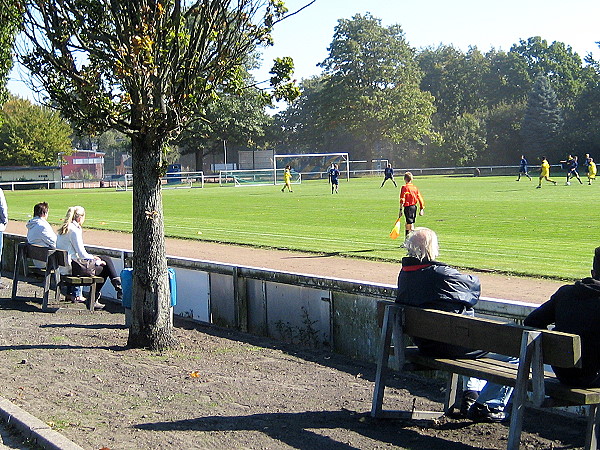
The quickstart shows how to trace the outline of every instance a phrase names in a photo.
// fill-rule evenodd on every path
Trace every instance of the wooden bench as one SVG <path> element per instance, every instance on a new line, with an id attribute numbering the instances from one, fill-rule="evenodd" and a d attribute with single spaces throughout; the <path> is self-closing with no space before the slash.
<path id="1" fill-rule="evenodd" d="M 56 308 L 49 307 L 49 294 L 52 284 L 54 280 L 55 297 L 55 302 L 60 301 L 60 286 L 90 286 L 89 297 L 86 304 L 88 310 L 93 311 L 95 302 L 97 286 L 104 279 L 95 276 L 85 277 L 66 275 L 60 275 L 59 268 L 68 266 L 68 256 L 66 251 L 31 244 L 24 242 L 18 244 L 15 259 L 12 292 L 12 300 L 16 299 L 19 277 L 20 268 L 23 268 L 23 276 L 28 277 L 30 270 L 28 264 L 28 259 L 45 263 L 45 268 L 42 273 L 44 278 L 43 285 L 42 311 L 56 311 Z"/>
<path id="2" fill-rule="evenodd" d="M 378 304 L 378 312 L 384 311 L 381 323 L 382 331 L 378 351 L 377 368 L 371 414 L 375 418 L 405 418 L 422 419 L 431 418 L 450 413 L 454 407 L 460 405 L 462 394 L 460 375 L 485 379 L 491 382 L 514 387 L 507 449 L 519 449 L 523 417 L 525 406 L 546 407 L 589 405 L 588 425 L 586 435 L 586 449 L 598 449 L 598 430 L 600 419 L 600 389 L 586 389 L 569 387 L 559 382 L 552 372 L 544 371 L 544 363 L 559 367 L 581 367 L 581 346 L 580 337 L 576 335 L 521 326 L 515 324 L 457 314 L 400 305 L 381 300 Z M 448 373 L 447 391 L 443 412 L 415 411 L 395 411 L 383 409 L 385 383 L 390 364 L 399 370 L 436 370 Z M 457 358 L 435 358 L 422 355 L 417 348 L 406 345 L 409 337 L 418 337 L 519 358 L 519 364 L 504 363 L 488 357 L 475 359 Z M 394 355 L 394 360 L 390 361 L 390 355 Z"/>

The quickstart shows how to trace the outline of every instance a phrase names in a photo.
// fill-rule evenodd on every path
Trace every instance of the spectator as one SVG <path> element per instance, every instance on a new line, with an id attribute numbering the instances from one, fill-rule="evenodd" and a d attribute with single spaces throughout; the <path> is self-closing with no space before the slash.
<path id="1" fill-rule="evenodd" d="M 35 205 L 33 212 L 34 217 L 28 221 L 26 225 L 27 229 L 27 241 L 31 244 L 52 248 L 56 248 L 57 235 L 56 234 L 47 220 L 49 212 L 48 203 L 42 202 Z"/>
<path id="2" fill-rule="evenodd" d="M 399 274 L 396 303 L 474 316 L 474 307 L 480 296 L 480 283 L 478 277 L 463 274 L 455 269 L 435 260 L 439 253 L 437 234 L 428 228 L 418 227 L 408 235 L 404 245 L 409 255 L 402 259 L 402 268 Z M 460 413 L 477 422 L 499 422 L 507 419 L 506 407 L 512 393 L 513 388 L 490 383 L 474 378 L 467 378 L 465 383 Z M 485 352 L 423 339 L 414 338 L 415 343 L 421 352 L 430 356 L 478 358 L 487 354 Z M 506 357 L 487 355 L 505 361 L 515 361 Z"/>
<path id="3" fill-rule="evenodd" d="M 553 367 L 555 374 L 560 381 L 568 385 L 585 388 L 600 387 L 600 247 L 596 247 L 594 255 L 591 276 L 569 285 L 562 286 L 552 295 L 548 301 L 530 313 L 523 323 L 527 326 L 545 328 L 549 325 L 554 324 L 554 330 L 569 333 L 581 335 L 582 368 L 567 368 Z"/>
<path id="4" fill-rule="evenodd" d="M 27 229 L 27 243 L 45 247 L 54 249 L 56 246 L 57 235 L 56 234 L 47 220 L 49 211 L 48 203 L 42 202 L 35 205 L 33 211 L 33 218 L 28 221 L 26 225 Z M 34 265 L 39 268 L 44 268 L 45 266 L 44 262 L 40 261 L 34 260 Z"/>
<path id="5" fill-rule="evenodd" d="M 63 223 L 58 231 L 57 244 L 57 248 L 68 251 L 68 267 L 66 270 L 70 274 L 70 267 L 72 259 L 94 259 L 96 262 L 96 276 L 102 277 L 104 281 L 98 285 L 97 292 L 97 296 L 94 307 L 98 309 L 104 308 L 102 304 L 97 301 L 101 298 L 100 291 L 107 278 L 110 278 L 113 285 L 117 293 L 118 298 L 122 298 L 122 292 L 121 279 L 117 274 L 114 265 L 110 259 L 92 255 L 87 252 L 83 244 L 82 227 L 85 220 L 85 211 L 83 207 L 79 206 L 69 207 Z M 79 297 L 70 292 L 71 300 L 76 301 L 82 301 Z"/>

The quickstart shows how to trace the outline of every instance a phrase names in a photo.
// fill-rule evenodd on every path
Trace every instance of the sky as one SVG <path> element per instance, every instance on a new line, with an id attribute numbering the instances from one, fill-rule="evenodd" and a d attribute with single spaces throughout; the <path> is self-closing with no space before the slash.
<path id="1" fill-rule="evenodd" d="M 592 51 L 596 59 L 600 59 L 600 49 L 595 42 L 600 40 L 598 21 L 600 17 L 600 2 L 596 0 L 508 0 L 498 1 L 478 0 L 317 0 L 311 6 L 278 24 L 274 32 L 275 45 L 263 52 L 265 68 L 254 73 L 258 81 L 267 80 L 270 61 L 276 56 L 292 56 L 295 62 L 297 80 L 320 74 L 322 70 L 315 65 L 327 58 L 328 51 L 338 19 L 350 19 L 354 14 L 370 12 L 374 17 L 381 19 L 383 26 L 400 25 L 409 44 L 416 49 L 435 47 L 441 44 L 453 46 L 465 52 L 471 46 L 476 46 L 484 53 L 492 48 L 508 51 L 512 45 L 533 36 L 540 36 L 548 42 L 559 41 L 571 46 L 582 58 Z M 306 5 L 310 0 L 286 0 L 286 5 L 291 13 Z"/>
<path id="2" fill-rule="evenodd" d="M 350 19 L 354 14 L 370 12 L 373 16 L 381 19 L 384 26 L 399 24 L 402 28 L 409 44 L 416 49 L 435 47 L 441 44 L 453 46 L 463 51 L 474 45 L 484 53 L 492 48 L 508 51 L 513 44 L 533 36 L 540 36 L 548 42 L 559 41 L 571 46 L 582 58 L 591 52 L 596 59 L 600 59 L 600 49 L 595 42 L 600 40 L 600 33 L 597 22 L 600 15 L 600 0 L 505 0 L 501 1 L 477 0 L 317 0 L 311 6 L 278 24 L 274 32 L 275 45 L 263 51 L 264 67 L 254 72 L 257 81 L 270 79 L 268 72 L 274 57 L 291 56 L 294 60 L 296 69 L 293 77 L 299 81 L 322 72 L 317 64 L 326 58 L 338 18 Z M 15 70 L 8 85 L 10 91 L 22 97 L 33 99 Z M 290 13 L 297 10 L 311 0 L 285 0 Z"/>

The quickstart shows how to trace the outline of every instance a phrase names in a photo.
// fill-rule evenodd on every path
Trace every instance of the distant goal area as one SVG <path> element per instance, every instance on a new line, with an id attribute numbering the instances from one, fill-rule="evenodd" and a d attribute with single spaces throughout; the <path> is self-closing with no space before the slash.
<path id="1" fill-rule="evenodd" d="M 240 186 L 275 185 L 283 185 L 285 168 L 289 166 L 292 177 L 292 184 L 300 184 L 303 180 L 328 178 L 330 169 L 337 164 L 341 178 L 350 179 L 350 164 L 348 153 L 315 153 L 313 154 L 273 154 L 273 167 L 269 169 L 237 170 L 223 170 L 219 172 L 219 182 L 221 186 L 227 185 Z"/>
<path id="2" fill-rule="evenodd" d="M 250 186 L 271 185 L 284 184 L 284 168 L 280 169 L 265 169 L 243 170 L 223 170 L 219 172 L 219 183 L 222 187 L 228 185 L 237 187 Z M 291 171 L 292 179 L 291 184 L 301 184 L 302 180 L 302 174 L 292 169 Z"/>
<path id="3" fill-rule="evenodd" d="M 160 180 L 163 190 L 170 189 L 203 188 L 205 183 L 203 171 L 191 171 L 189 172 L 178 172 L 168 173 L 163 177 Z M 129 173 L 116 178 L 116 191 L 127 191 L 132 190 L 135 185 L 133 175 Z"/>

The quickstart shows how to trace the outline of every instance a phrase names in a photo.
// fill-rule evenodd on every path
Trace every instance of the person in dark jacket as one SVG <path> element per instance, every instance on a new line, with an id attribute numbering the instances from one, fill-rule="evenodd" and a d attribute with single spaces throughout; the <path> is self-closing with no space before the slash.
<path id="1" fill-rule="evenodd" d="M 402 268 L 399 274 L 396 302 L 401 304 L 474 316 L 474 308 L 480 296 L 480 283 L 477 277 L 461 273 L 455 269 L 435 260 L 440 252 L 436 233 L 427 228 L 418 227 L 407 236 L 404 245 L 409 256 L 402 258 Z M 490 383 L 474 378 L 467 378 L 464 384 L 463 400 L 460 409 L 462 414 L 475 421 L 498 422 L 505 420 L 507 416 L 505 409 L 512 393 L 513 388 Z M 415 343 L 422 353 L 435 357 L 458 357 L 475 358 L 487 355 L 483 351 L 422 339 L 414 338 Z M 497 358 L 505 361 L 509 359 L 496 355 Z"/>
<path id="2" fill-rule="evenodd" d="M 567 368 L 553 367 L 556 376 L 562 383 L 577 387 L 600 387 L 600 247 L 596 247 L 594 255 L 591 276 L 569 285 L 562 286 L 552 295 L 548 301 L 530 313 L 524 322 L 525 325 L 540 328 L 545 328 L 553 323 L 555 331 L 577 334 L 581 336 L 582 355 L 582 368 Z"/>

